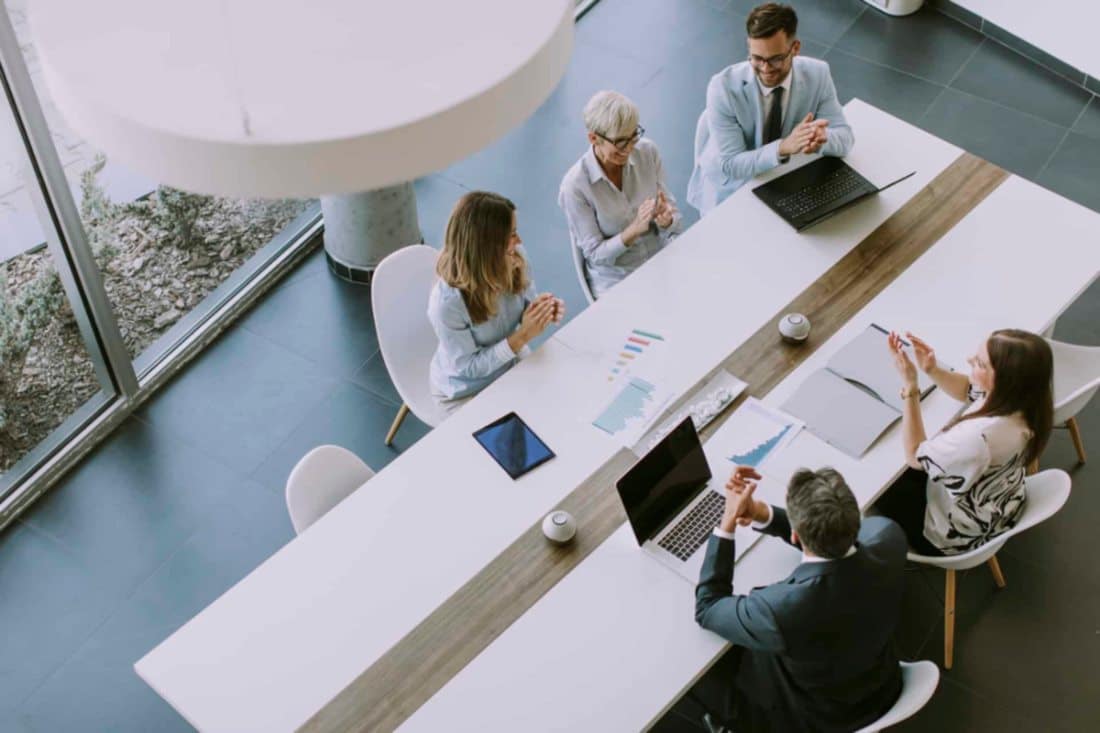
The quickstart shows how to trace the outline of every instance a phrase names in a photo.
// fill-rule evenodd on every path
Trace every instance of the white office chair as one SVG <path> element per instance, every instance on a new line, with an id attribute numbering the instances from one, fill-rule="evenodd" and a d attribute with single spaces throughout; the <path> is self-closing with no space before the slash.
<path id="1" fill-rule="evenodd" d="M 385 438 L 385 444 L 390 445 L 403 421 L 410 410 L 423 422 L 432 427 L 439 425 L 448 416 L 431 396 L 429 385 L 429 366 L 439 341 L 427 317 L 428 300 L 434 281 L 438 251 L 426 245 L 410 245 L 390 254 L 376 267 L 371 284 L 371 301 L 382 358 L 395 387 L 403 402 Z"/>
<path id="2" fill-rule="evenodd" d="M 873 723 L 858 730 L 853 733 L 876 733 L 890 726 L 896 725 L 915 714 L 924 707 L 931 698 L 937 688 L 941 672 L 934 663 L 929 661 L 919 661 L 914 663 L 900 662 L 903 685 L 899 698 L 885 714 Z M 714 722 L 708 713 L 702 720 L 709 733 L 732 733 L 729 729 Z"/>
<path id="3" fill-rule="evenodd" d="M 945 591 L 944 669 L 951 669 L 953 662 L 956 571 L 969 569 L 987 562 L 996 584 L 1000 589 L 1006 586 L 1005 579 L 995 555 L 1011 537 L 1051 517 L 1063 506 L 1069 497 L 1071 482 L 1067 473 L 1057 469 L 1050 469 L 1027 477 L 1025 482 L 1027 498 L 1023 514 L 1016 526 L 982 546 L 962 554 L 939 557 L 924 556 L 909 552 L 908 558 L 912 562 L 939 567 L 946 570 Z"/>
<path id="4" fill-rule="evenodd" d="M 1086 455 L 1079 427 L 1075 417 L 1087 404 L 1100 388 L 1100 348 L 1070 344 L 1047 339 L 1053 352 L 1054 372 L 1054 425 L 1068 429 L 1080 462 L 1086 462 Z"/>
<path id="5" fill-rule="evenodd" d="M 322 445 L 310 451 L 298 462 L 289 475 L 286 487 L 286 500 L 289 515 L 296 534 L 300 534 L 333 507 L 362 485 L 374 475 L 374 471 L 353 453 L 341 447 L 333 445 Z"/>
<path id="6" fill-rule="evenodd" d="M 594 303 L 596 299 L 592 291 L 587 278 L 586 269 L 586 265 L 583 254 L 581 250 L 571 236 L 570 248 L 572 257 L 580 287 L 583 294 L 589 304 Z"/>
<path id="7" fill-rule="evenodd" d="M 900 662 L 903 684 L 901 694 L 891 709 L 875 722 L 854 732 L 856 733 L 875 733 L 903 721 L 920 711 L 932 697 L 938 685 L 940 674 L 939 668 L 931 661 L 919 661 L 911 663 Z"/>

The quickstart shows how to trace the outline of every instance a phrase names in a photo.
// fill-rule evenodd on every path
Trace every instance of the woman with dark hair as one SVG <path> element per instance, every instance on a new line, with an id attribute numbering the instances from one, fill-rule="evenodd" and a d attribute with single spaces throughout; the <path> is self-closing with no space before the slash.
<path id="1" fill-rule="evenodd" d="M 428 315 L 439 341 L 429 369 L 431 393 L 448 412 L 492 382 L 528 352 L 527 344 L 564 315 L 564 302 L 547 293 L 537 295 L 522 251 L 514 204 L 504 196 L 476 190 L 463 196 L 457 203 L 448 222 L 436 272 L 439 278 L 429 296 Z"/>
<path id="2" fill-rule="evenodd" d="M 1053 417 L 1052 381 L 1053 361 L 1049 344 L 1037 335 L 1017 329 L 995 330 L 969 360 L 970 376 L 941 368 L 930 345 L 909 333 L 917 364 L 947 395 L 972 404 L 935 437 L 927 438 L 922 418 L 916 368 L 897 333 L 890 334 L 889 345 L 895 365 L 904 382 L 900 393 L 904 403 L 902 426 L 905 457 L 910 468 L 876 504 L 879 512 L 901 524 L 914 551 L 926 555 L 948 555 L 966 552 L 986 543 L 1016 525 L 1026 502 L 1024 479 L 1027 467 L 1035 463 L 1049 438 Z"/>

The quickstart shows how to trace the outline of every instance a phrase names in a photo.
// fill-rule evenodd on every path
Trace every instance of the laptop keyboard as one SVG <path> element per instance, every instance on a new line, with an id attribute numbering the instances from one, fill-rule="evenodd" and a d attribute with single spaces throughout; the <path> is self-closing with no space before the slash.
<path id="1" fill-rule="evenodd" d="M 724 510 L 725 497 L 707 488 L 705 492 L 706 496 L 700 501 L 681 519 L 679 523 L 658 542 L 659 546 L 683 561 L 687 561 L 707 539 L 720 520 Z"/>
<path id="2" fill-rule="evenodd" d="M 867 181 L 851 168 L 843 167 L 837 170 L 821 181 L 777 200 L 774 205 L 788 218 L 798 218 L 825 205 L 841 199 L 856 191 L 867 190 Z"/>

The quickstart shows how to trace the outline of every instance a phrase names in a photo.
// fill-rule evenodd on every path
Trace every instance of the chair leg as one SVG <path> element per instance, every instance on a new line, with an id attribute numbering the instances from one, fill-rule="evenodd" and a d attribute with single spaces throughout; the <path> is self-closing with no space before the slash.
<path id="1" fill-rule="evenodd" d="M 944 654 L 944 669 L 951 669 L 953 662 L 954 638 L 956 571 L 952 569 L 947 569 L 945 579 Z"/>
<path id="2" fill-rule="evenodd" d="M 384 445 L 390 446 L 398 430 L 409 411 L 409 409 L 407 405 L 403 403 L 400 407 L 396 416 L 385 438 Z"/>
<path id="3" fill-rule="evenodd" d="M 988 559 L 987 563 L 990 569 L 997 587 L 1002 588 L 1006 587 L 1006 581 L 996 556 L 993 556 Z"/>
<path id="4" fill-rule="evenodd" d="M 1075 448 L 1077 453 L 1079 462 L 1086 463 L 1086 455 L 1078 423 L 1075 417 L 1067 419 L 1066 424 L 1069 431 Z"/>

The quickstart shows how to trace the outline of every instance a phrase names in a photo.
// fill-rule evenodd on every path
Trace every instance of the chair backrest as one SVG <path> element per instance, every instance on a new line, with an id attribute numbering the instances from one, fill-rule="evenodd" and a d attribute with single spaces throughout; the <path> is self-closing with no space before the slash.
<path id="1" fill-rule="evenodd" d="M 706 110 L 702 111 L 697 121 L 693 145 L 695 160 L 698 161 L 706 146 L 709 139 L 709 128 L 706 118 Z"/>
<path id="2" fill-rule="evenodd" d="M 925 556 L 909 553 L 908 558 L 912 561 L 944 568 L 959 570 L 968 569 L 981 564 L 997 553 L 1011 537 L 1030 528 L 1051 517 L 1067 502 L 1070 493 L 1071 483 L 1069 475 L 1060 469 L 1049 469 L 1025 478 L 1027 500 L 1023 515 L 1014 527 L 984 545 L 963 554 L 940 557 Z"/>
<path id="3" fill-rule="evenodd" d="M 286 501 L 291 521 L 296 533 L 299 534 L 372 477 L 375 473 L 358 456 L 341 447 L 333 445 L 322 445 L 310 451 L 296 465 L 289 475 L 286 487 Z"/>
<path id="4" fill-rule="evenodd" d="M 433 427 L 441 422 L 444 415 L 430 395 L 429 369 L 438 341 L 427 315 L 429 296 L 435 281 L 435 268 L 439 253 L 434 248 L 424 245 L 410 245 L 389 254 L 375 269 L 371 286 L 371 301 L 382 358 L 397 391 L 403 401 L 419 419 Z"/>
<path id="5" fill-rule="evenodd" d="M 928 661 L 919 661 L 914 663 L 900 662 L 903 684 L 901 694 L 891 709 L 874 723 L 855 732 L 857 733 L 873 733 L 897 724 L 918 712 L 930 700 L 938 685 L 941 672 L 935 663 Z"/>
<path id="6" fill-rule="evenodd" d="M 581 249 L 576 243 L 571 234 L 571 239 L 570 248 L 575 269 L 582 293 L 590 305 L 596 301 L 587 278 L 586 265 Z"/>
<path id="7" fill-rule="evenodd" d="M 1053 352 L 1054 368 L 1054 424 L 1059 425 L 1079 413 L 1100 388 L 1100 347 L 1081 346 L 1047 339 Z"/>

